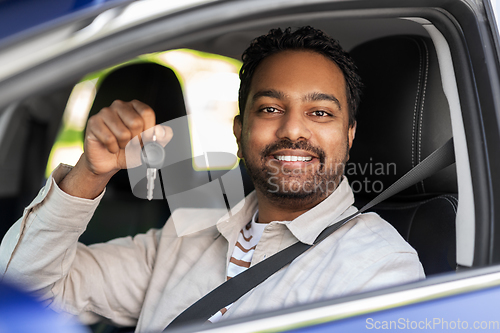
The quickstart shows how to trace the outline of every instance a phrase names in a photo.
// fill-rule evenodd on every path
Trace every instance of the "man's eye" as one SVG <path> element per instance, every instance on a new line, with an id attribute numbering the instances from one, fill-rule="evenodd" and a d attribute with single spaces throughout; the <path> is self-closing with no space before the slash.
<path id="1" fill-rule="evenodd" d="M 331 115 L 328 112 L 320 110 L 316 111 L 314 111 L 313 110 L 312 115 L 322 117 L 327 117 Z"/>
<path id="2" fill-rule="evenodd" d="M 261 108 L 261 112 L 270 113 L 276 113 L 280 111 L 276 108 L 272 107 L 266 107 L 262 109 Z"/>

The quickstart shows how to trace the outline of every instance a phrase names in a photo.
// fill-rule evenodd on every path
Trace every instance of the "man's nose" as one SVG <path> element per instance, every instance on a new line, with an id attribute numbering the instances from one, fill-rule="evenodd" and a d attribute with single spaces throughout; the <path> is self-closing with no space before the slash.
<path id="1" fill-rule="evenodd" d="M 276 133 L 277 137 L 281 139 L 286 138 L 292 141 L 296 141 L 302 139 L 308 140 L 311 136 L 311 132 L 308 127 L 306 122 L 305 115 L 301 111 L 295 110 L 297 111 L 289 111 L 285 113 L 284 117 L 282 117 L 280 126 Z"/>

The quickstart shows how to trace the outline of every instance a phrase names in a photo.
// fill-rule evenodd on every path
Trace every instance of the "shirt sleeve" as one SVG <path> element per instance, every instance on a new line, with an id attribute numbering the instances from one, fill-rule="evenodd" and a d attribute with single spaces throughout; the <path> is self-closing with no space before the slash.
<path id="1" fill-rule="evenodd" d="M 78 239 L 84 231 L 104 193 L 94 200 L 83 199 L 71 196 L 60 190 L 57 184 L 71 169 L 67 166 L 59 166 L 33 201 L 24 211 L 23 215 L 9 230 L 2 241 L 0 248 L 0 273 L 3 279 L 9 280 L 34 293 L 42 300 L 56 309 L 65 311 L 71 314 L 79 314 L 85 322 L 94 322 L 101 316 L 107 318 L 120 325 L 135 325 L 140 312 L 151 273 L 160 232 L 156 229 L 138 236 L 122 238 L 105 243 L 88 246 L 78 243 Z"/>
<path id="2" fill-rule="evenodd" d="M 409 253 L 393 252 L 374 261 L 367 265 L 363 271 L 352 278 L 351 282 L 344 291 L 344 294 L 359 293 L 393 286 L 413 282 L 420 280 L 425 279 L 424 271 L 416 253 Z"/>

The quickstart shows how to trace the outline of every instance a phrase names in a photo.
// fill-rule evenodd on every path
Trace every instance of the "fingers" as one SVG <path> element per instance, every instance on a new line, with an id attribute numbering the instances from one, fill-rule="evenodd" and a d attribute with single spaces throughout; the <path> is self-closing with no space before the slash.
<path id="1" fill-rule="evenodd" d="M 148 105 L 136 100 L 129 102 L 125 102 L 117 100 L 112 103 L 110 107 L 104 108 L 97 114 L 89 119 L 87 130 L 91 138 L 94 137 L 99 141 L 112 153 L 116 153 L 125 147 L 131 139 L 152 128 L 155 126 L 155 113 Z"/>
<path id="2" fill-rule="evenodd" d="M 88 122 L 86 137 L 90 141 L 94 140 L 99 142 L 103 146 L 111 153 L 117 153 L 120 148 L 117 141 L 115 136 L 108 126 L 107 126 L 102 117 L 95 115 L 90 118 Z"/>
<path id="3" fill-rule="evenodd" d="M 156 135 L 156 139 L 159 144 L 160 142 L 160 145 L 164 146 L 169 143 L 173 136 L 173 132 L 171 127 L 167 126 L 160 125 L 156 125 L 153 129 L 154 129 L 154 135 Z"/>
<path id="4" fill-rule="evenodd" d="M 151 107 L 137 100 L 133 100 L 130 102 L 136 111 L 136 112 L 140 114 L 144 122 L 143 125 L 144 125 L 143 129 L 145 130 L 150 128 L 156 125 L 156 119 L 155 114 Z"/>

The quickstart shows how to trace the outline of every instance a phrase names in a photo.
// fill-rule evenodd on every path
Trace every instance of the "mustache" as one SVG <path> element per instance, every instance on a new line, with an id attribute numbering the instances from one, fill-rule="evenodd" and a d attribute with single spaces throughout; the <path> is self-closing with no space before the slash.
<path id="1" fill-rule="evenodd" d="M 283 139 L 268 145 L 262 150 L 262 156 L 264 157 L 269 155 L 273 152 L 283 149 L 288 149 L 303 150 L 311 152 L 319 158 L 320 162 L 323 162 L 325 157 L 325 152 L 320 148 L 316 147 L 312 145 L 308 142 L 303 140 L 299 141 L 291 142 L 293 141 L 287 139 Z"/>

